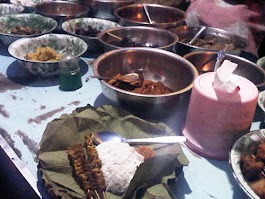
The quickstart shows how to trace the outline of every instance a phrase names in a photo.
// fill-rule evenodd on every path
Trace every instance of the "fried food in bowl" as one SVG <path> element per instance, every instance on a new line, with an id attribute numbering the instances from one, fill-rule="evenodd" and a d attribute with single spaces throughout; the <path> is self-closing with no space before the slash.
<path id="1" fill-rule="evenodd" d="M 11 44 L 8 49 L 9 54 L 18 60 L 22 67 L 23 67 L 31 73 L 36 76 L 44 77 L 48 77 L 55 76 L 59 74 L 59 57 L 65 54 L 71 54 L 78 58 L 86 52 L 87 46 L 86 42 L 79 38 L 74 36 L 62 34 L 46 34 L 41 36 L 32 38 L 23 38 L 16 41 Z M 30 60 L 29 58 L 38 59 L 36 60 Z M 48 59 L 52 58 L 53 60 Z"/>
<path id="2" fill-rule="evenodd" d="M 38 61 L 59 61 L 59 59 L 64 55 L 62 54 L 57 54 L 55 50 L 48 46 L 44 47 L 37 47 L 36 51 L 35 52 L 31 52 L 26 54 L 26 58 L 27 60 Z"/>

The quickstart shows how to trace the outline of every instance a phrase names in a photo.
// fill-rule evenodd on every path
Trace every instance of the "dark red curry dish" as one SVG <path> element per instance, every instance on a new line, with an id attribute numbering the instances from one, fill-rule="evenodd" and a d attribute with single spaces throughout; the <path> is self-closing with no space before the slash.
<path id="1" fill-rule="evenodd" d="M 156 82 L 149 80 L 144 80 L 143 77 L 136 81 L 132 81 L 124 79 L 124 76 L 120 74 L 115 75 L 112 79 L 108 81 L 108 83 L 118 88 L 135 93 L 141 94 L 154 95 L 158 95 L 172 93 L 173 91 L 162 83 L 163 82 Z"/>

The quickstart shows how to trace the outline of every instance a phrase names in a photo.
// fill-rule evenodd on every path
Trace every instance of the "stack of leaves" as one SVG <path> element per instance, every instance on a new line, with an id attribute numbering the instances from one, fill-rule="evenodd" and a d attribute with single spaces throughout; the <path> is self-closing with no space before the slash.
<path id="1" fill-rule="evenodd" d="M 152 123 L 132 115 L 125 111 L 116 109 L 108 105 L 97 108 L 88 105 L 88 106 L 76 109 L 71 115 L 63 115 L 58 119 L 56 119 L 48 124 L 41 140 L 40 144 L 39 165 L 45 185 L 50 192 L 57 198 L 76 198 L 81 199 L 86 198 L 85 192 L 81 188 L 73 176 L 73 172 L 71 164 L 68 158 L 67 150 L 71 146 L 85 143 L 85 135 L 98 131 L 107 130 L 118 132 L 122 136 L 128 138 L 138 138 L 162 136 L 172 135 L 176 135 L 168 126 L 162 123 Z M 183 166 L 187 165 L 188 161 L 179 144 L 163 145 L 159 144 L 149 145 L 155 152 L 156 156 L 147 160 L 138 167 L 134 176 L 126 192 L 120 196 L 107 192 L 105 196 L 109 199 L 124 199 L 143 198 L 147 199 L 154 198 L 174 198 L 174 194 L 172 193 L 171 186 L 175 183 L 177 176 L 181 171 Z"/>

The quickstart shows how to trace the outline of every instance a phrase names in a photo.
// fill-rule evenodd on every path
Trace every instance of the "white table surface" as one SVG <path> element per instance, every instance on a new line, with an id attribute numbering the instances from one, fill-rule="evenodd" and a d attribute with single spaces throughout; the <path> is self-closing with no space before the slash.
<path id="1" fill-rule="evenodd" d="M 93 58 L 81 58 L 84 60 L 81 64 L 84 74 L 82 77 L 83 84 L 82 88 L 72 92 L 64 92 L 59 90 L 58 80 L 56 78 L 50 79 L 32 78 L 25 70 L 21 68 L 18 62 L 8 54 L 7 48 L 0 43 L 0 131 L 2 136 L 8 134 L 14 143 L 14 147 L 21 153 L 21 159 L 32 176 L 31 180 L 33 184 L 37 182 L 37 164 L 36 153 L 38 149 L 38 144 L 46 127 L 49 122 L 65 113 L 70 113 L 78 107 L 90 104 L 96 107 L 106 104 L 112 103 L 104 97 L 101 91 L 100 83 L 97 79 L 93 79 L 85 83 L 85 78 L 90 74 L 94 74 L 90 65 L 85 65 L 92 62 Z M 234 178 L 231 170 L 228 161 L 220 161 L 204 158 L 194 153 L 184 145 L 182 145 L 183 150 L 190 162 L 188 166 L 184 168 L 184 172 L 181 174 L 176 186 L 175 191 L 178 199 L 241 199 L 248 198 L 238 185 Z M 178 133 L 179 133 L 178 113 L 173 113 L 169 118 L 161 120 L 166 123 Z M 259 113 L 256 120 L 250 129 L 255 130 L 260 128 L 260 119 L 263 115 Z"/>

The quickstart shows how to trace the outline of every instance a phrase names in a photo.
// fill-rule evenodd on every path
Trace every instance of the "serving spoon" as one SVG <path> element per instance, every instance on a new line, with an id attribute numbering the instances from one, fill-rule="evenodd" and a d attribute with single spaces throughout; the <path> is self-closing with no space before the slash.
<path id="1" fill-rule="evenodd" d="M 113 140 L 118 141 L 116 142 L 127 143 L 132 145 L 145 144 L 168 144 L 184 142 L 186 141 L 186 137 L 184 136 L 167 136 L 148 138 L 129 139 L 124 138 L 117 133 L 112 131 L 98 131 L 100 132 L 93 133 L 92 136 L 93 141 L 97 144 L 108 141 Z"/>
<path id="2" fill-rule="evenodd" d="M 143 70 L 144 70 L 143 68 L 139 68 L 139 69 L 134 70 L 131 72 L 126 73 L 120 76 L 117 80 L 129 83 L 136 82 L 138 81 L 141 82 L 143 81 Z M 91 79 L 96 78 L 100 80 L 110 80 L 114 78 L 115 77 L 99 76 L 95 75 L 91 75 L 86 78 L 86 82 L 90 80 Z"/>
<path id="3" fill-rule="evenodd" d="M 214 67 L 214 71 L 215 73 L 220 66 L 224 60 L 225 56 L 225 50 L 221 50 L 217 53 L 217 57 L 216 62 Z"/>
<path id="4" fill-rule="evenodd" d="M 146 4 L 142 4 L 146 15 L 148 19 L 148 22 L 151 24 L 153 24 L 153 21 L 152 21 L 147 8 Z"/>
<path id="5" fill-rule="evenodd" d="M 118 80 L 129 83 L 139 81 L 141 81 L 141 78 L 139 74 L 135 72 L 131 72 L 133 73 L 128 73 L 120 76 L 117 80 Z M 100 80 L 109 80 L 114 78 L 116 77 L 107 77 L 103 76 L 91 75 L 92 76 L 88 76 L 86 79 L 86 82 L 90 80 L 91 79 L 96 78 Z"/>
<path id="6" fill-rule="evenodd" d="M 206 28 L 206 26 L 202 26 L 193 38 L 186 44 L 191 45 L 197 40 L 197 39 Z"/>
<path id="7" fill-rule="evenodd" d="M 117 41 L 121 42 L 136 43 L 137 43 L 138 40 L 139 42 L 139 38 L 135 37 L 131 37 L 131 38 L 124 36 L 126 37 L 121 37 L 108 31 L 107 30 L 106 34 L 112 37 L 113 39 L 114 37 Z"/>
<path id="8" fill-rule="evenodd" d="M 107 34 L 112 37 L 120 41 L 121 41 L 123 40 L 124 39 L 114 34 L 109 32 L 108 30 L 106 33 Z"/>

